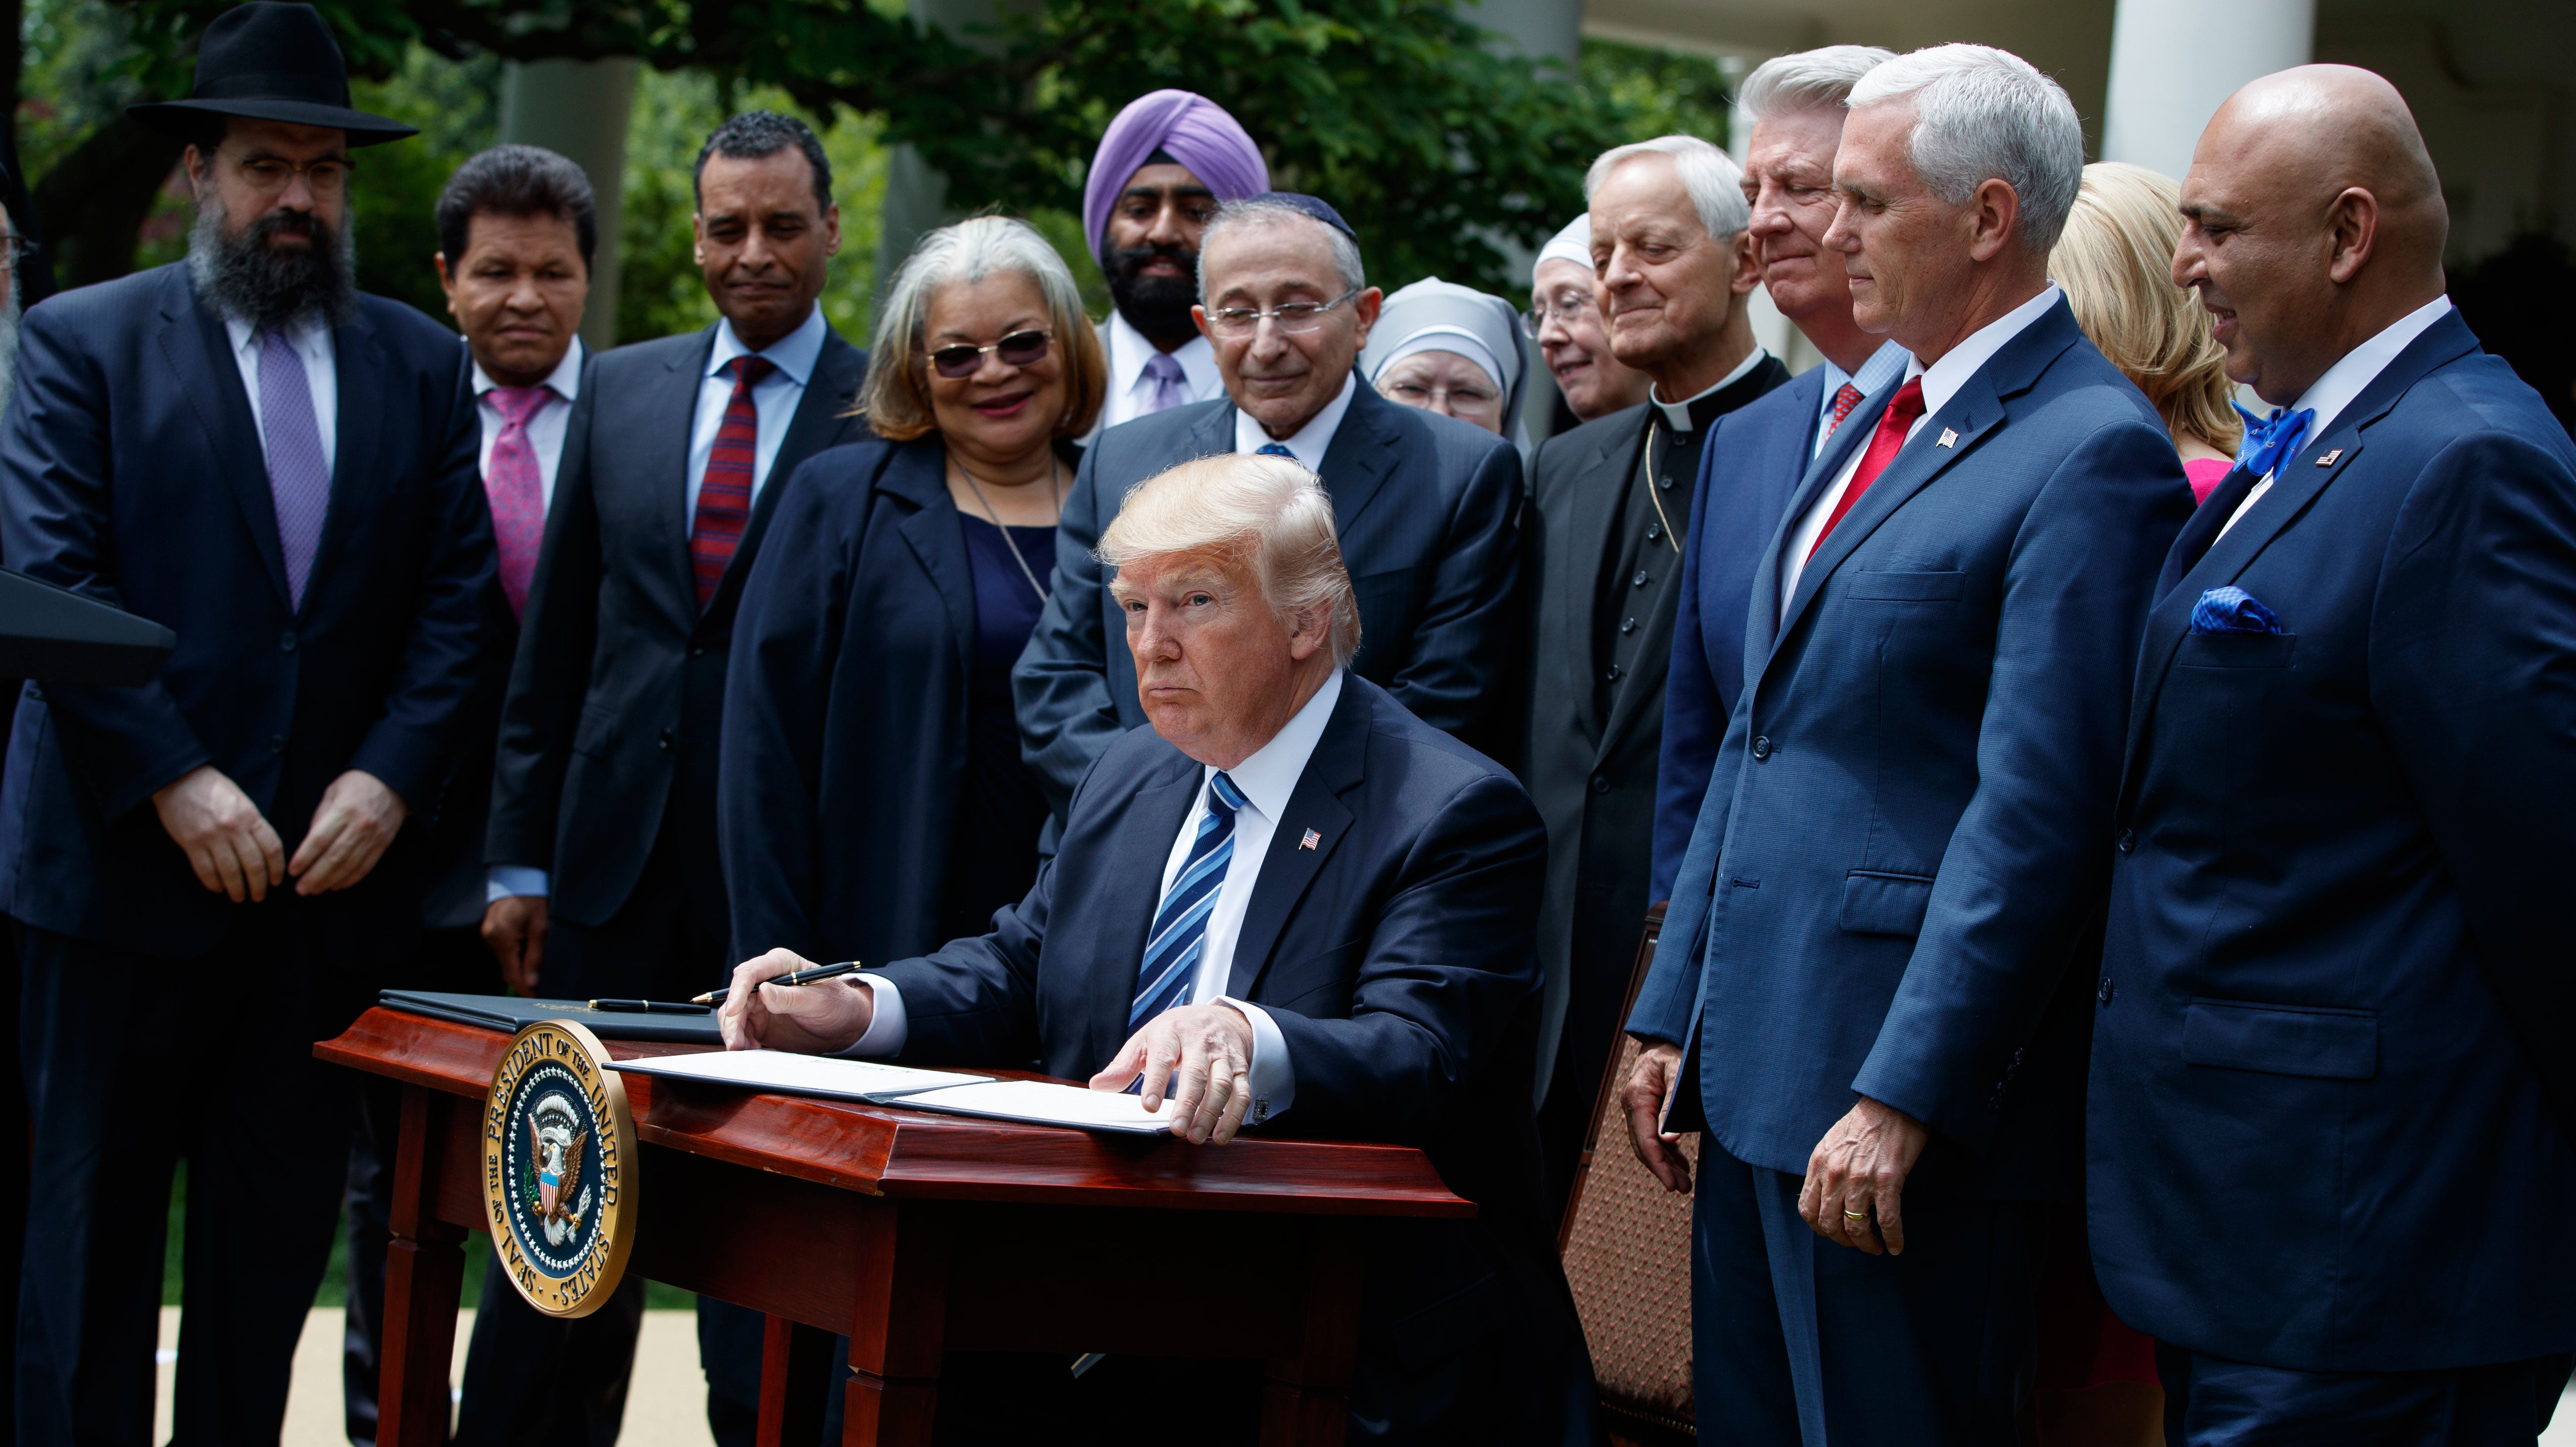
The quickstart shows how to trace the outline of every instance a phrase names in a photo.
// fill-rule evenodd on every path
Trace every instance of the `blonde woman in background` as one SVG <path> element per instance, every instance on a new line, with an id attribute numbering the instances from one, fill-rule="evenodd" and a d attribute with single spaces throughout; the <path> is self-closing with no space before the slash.
<path id="1" fill-rule="evenodd" d="M 2171 266 L 2180 232 L 2179 183 L 2159 173 L 2127 163 L 2104 162 L 2086 165 L 2074 209 L 2050 258 L 2049 273 L 2066 292 L 2080 328 L 2157 406 L 2182 458 L 2197 501 L 2205 499 L 2231 467 L 2244 430 L 2233 406 L 2233 386 L 2223 371 L 2223 351 L 2211 336 L 2209 318 L 2192 293 L 2171 282 Z"/>

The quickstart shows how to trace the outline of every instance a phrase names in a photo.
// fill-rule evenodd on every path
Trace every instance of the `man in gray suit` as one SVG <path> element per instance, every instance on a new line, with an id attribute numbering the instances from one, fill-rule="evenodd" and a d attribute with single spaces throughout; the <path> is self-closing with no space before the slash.
<path id="1" fill-rule="evenodd" d="M 1227 397 L 1165 410 L 1107 430 L 1088 448 L 1064 507 L 1053 592 L 1013 676 L 1024 753 L 1049 792 L 1059 823 L 1082 775 L 1118 735 L 1145 722 L 1122 616 L 1091 550 L 1129 488 L 1190 458 L 1232 452 L 1286 455 L 1318 474 L 1334 504 L 1337 537 L 1355 589 L 1364 635 L 1351 669 L 1388 690 L 1417 717 L 1492 753 L 1520 553 L 1515 519 L 1521 482 L 1518 455 L 1505 440 L 1464 422 L 1389 402 L 1356 381 L 1352 368 L 1377 314 L 1381 293 L 1366 284 L 1355 236 L 1333 207 L 1309 195 L 1270 193 L 1221 207 L 1201 243 L 1199 326 L 1213 343 Z"/>
<path id="2" fill-rule="evenodd" d="M 866 356 L 835 335 L 816 304 L 840 236 L 827 159 L 810 129 L 790 117 L 754 111 L 730 119 L 708 139 L 697 162 L 696 253 L 721 318 L 708 329 L 604 352 L 583 385 L 590 424 L 580 472 L 559 480 L 503 710 L 487 850 L 492 878 L 484 930 L 515 984 L 544 996 L 680 999 L 721 983 L 731 959 L 714 815 L 723 682 L 736 603 L 783 483 L 806 457 L 861 435 L 848 413 L 865 377 Z M 701 1301 L 701 1341 L 709 1375 L 709 1418 L 724 1447 L 748 1447 L 757 1421 L 760 1319 L 740 1309 Z"/>
<path id="3" fill-rule="evenodd" d="M 1607 1063 L 1646 905 L 1665 687 L 1701 446 L 1720 417 L 1765 395 L 1789 374 L 1753 340 L 1746 304 L 1758 279 L 1740 170 L 1722 150 L 1690 136 L 1668 136 L 1605 151 L 1585 178 L 1598 298 L 1613 357 L 1653 379 L 1647 401 L 1549 439 L 1533 461 L 1532 683 L 1519 774 L 1539 806 L 1549 833 L 1549 874 L 1538 934 L 1543 976 L 1541 1154 L 1552 1199 L 1562 1202 Z"/>

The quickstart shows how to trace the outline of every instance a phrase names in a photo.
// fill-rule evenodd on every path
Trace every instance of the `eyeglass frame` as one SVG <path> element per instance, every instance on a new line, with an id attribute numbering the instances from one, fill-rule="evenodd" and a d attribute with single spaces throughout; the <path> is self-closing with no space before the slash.
<path id="1" fill-rule="evenodd" d="M 1582 304 L 1569 308 L 1550 305 L 1534 293 L 1531 308 L 1520 314 L 1521 329 L 1526 337 L 1533 340 L 1537 339 L 1549 321 L 1558 317 L 1569 318 L 1582 309 Z M 1597 309 L 1597 297 L 1588 304 Z"/>
<path id="2" fill-rule="evenodd" d="M 345 194 L 355 168 L 352 159 L 345 155 L 317 157 L 301 163 L 273 153 L 254 151 L 247 155 L 228 155 L 219 149 L 212 153 L 214 158 L 228 159 L 259 194 L 274 196 L 285 192 L 299 176 L 316 196 Z M 287 173 L 272 184 L 263 183 L 250 169 L 255 165 L 284 167 Z M 318 168 L 332 168 L 324 173 L 336 177 L 326 184 L 316 173 Z"/>
<path id="3" fill-rule="evenodd" d="M 1319 328 L 1326 314 L 1358 296 L 1366 288 L 1356 286 L 1328 302 L 1290 302 L 1267 308 L 1232 308 L 1205 310 L 1211 332 L 1223 332 L 1232 337 L 1243 338 L 1258 337 L 1262 321 L 1268 320 L 1281 335 L 1304 335 Z M 1296 317 L 1303 319 L 1303 324 L 1292 327 L 1284 315 L 1290 308 L 1299 308 Z"/>
<path id="4" fill-rule="evenodd" d="M 1041 338 L 1042 348 L 1024 362 L 1011 362 L 1005 359 L 1005 364 L 1016 368 L 1034 365 L 1051 354 L 1054 338 L 1052 328 L 1021 328 L 999 339 L 994 344 L 986 345 L 958 342 L 924 350 L 925 360 L 933 374 L 948 380 L 965 380 L 980 370 L 984 356 L 995 354 L 1018 338 L 1032 334 Z M 954 353 L 971 349 L 976 354 L 974 362 L 967 370 L 953 373 L 942 368 L 937 359 L 941 353 Z"/>
<path id="5" fill-rule="evenodd" d="M 0 234 L 0 249 L 0 267 L 14 268 L 27 259 L 41 252 L 43 243 L 12 230 Z"/>

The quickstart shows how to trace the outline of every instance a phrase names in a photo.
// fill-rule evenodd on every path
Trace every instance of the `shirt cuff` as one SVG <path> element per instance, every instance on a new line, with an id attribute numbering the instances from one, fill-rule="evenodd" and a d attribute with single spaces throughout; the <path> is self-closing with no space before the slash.
<path id="1" fill-rule="evenodd" d="M 523 896 L 543 898 L 549 895 L 549 876 L 545 870 L 519 865 L 497 865 L 489 867 L 487 875 L 487 904 L 504 898 Z"/>
<path id="2" fill-rule="evenodd" d="M 880 975 L 862 972 L 855 977 L 871 986 L 873 1010 L 870 1025 L 858 1041 L 837 1054 L 852 1058 L 890 1058 L 899 1054 L 908 1037 L 908 1019 L 899 989 L 892 981 Z"/>
<path id="3" fill-rule="evenodd" d="M 1269 1014 L 1263 1008 L 1227 995 L 1216 1002 L 1236 1009 L 1250 1024 L 1254 1039 L 1249 1073 L 1251 1100 L 1243 1118 L 1245 1126 L 1259 1126 L 1292 1106 L 1296 1081 L 1284 1037 Z"/>

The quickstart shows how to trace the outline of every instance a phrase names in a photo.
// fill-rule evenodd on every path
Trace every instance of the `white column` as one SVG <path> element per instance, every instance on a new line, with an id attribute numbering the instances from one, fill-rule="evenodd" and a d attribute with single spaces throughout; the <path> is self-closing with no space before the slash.
<path id="1" fill-rule="evenodd" d="M 628 120 L 639 62 L 628 56 L 590 62 L 562 60 L 507 64 L 504 69 L 498 139 L 552 149 L 581 166 L 593 185 L 597 236 L 588 300 L 580 332 L 586 347 L 600 351 L 614 345 L 619 275 L 623 174 Z"/>
<path id="2" fill-rule="evenodd" d="M 2117 0 L 2102 145 L 2102 159 L 2135 163 L 2180 179 L 2187 172 L 2198 137 L 2217 108 L 2237 89 L 2257 77 L 2309 62 L 2316 0 Z"/>

